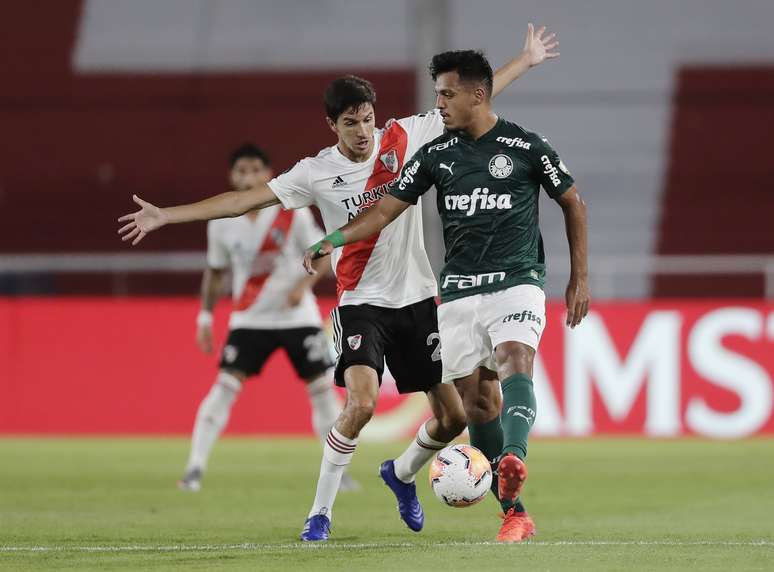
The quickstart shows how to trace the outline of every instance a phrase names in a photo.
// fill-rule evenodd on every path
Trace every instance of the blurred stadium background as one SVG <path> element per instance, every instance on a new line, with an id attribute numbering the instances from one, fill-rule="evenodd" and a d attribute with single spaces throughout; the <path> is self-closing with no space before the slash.
<path id="1" fill-rule="evenodd" d="M 533 70 L 496 100 L 496 111 L 548 136 L 571 168 L 589 205 L 591 282 L 595 313 L 573 334 L 561 328 L 561 301 L 569 264 L 561 211 L 546 200 L 540 213 L 548 252 L 551 323 L 541 350 L 539 432 L 556 436 L 609 432 L 735 437 L 773 431 L 771 378 L 774 335 L 774 232 L 771 227 L 774 138 L 774 4 L 745 0 L 743 9 L 722 1 L 594 2 L 541 1 L 472 3 L 448 0 L 417 2 L 138 0 L 63 0 L 3 3 L 0 114 L 5 146 L 0 158 L 0 378 L 0 431 L 12 433 L 186 433 L 196 404 L 210 383 L 215 361 L 196 353 L 193 324 L 205 239 L 202 223 L 170 228 L 131 250 L 117 239 L 115 217 L 131 209 L 132 192 L 162 205 L 198 199 L 225 190 L 226 154 L 244 140 L 255 140 L 270 152 L 279 171 L 332 142 L 321 110 L 321 90 L 332 77 L 353 71 L 374 80 L 379 96 L 378 123 L 433 106 L 432 84 L 424 70 L 431 54 L 446 48 L 481 47 L 498 66 L 520 51 L 527 20 L 546 24 L 560 35 L 562 57 Z M 240 401 L 230 432 L 306 433 L 310 430 L 303 406 L 295 416 L 259 406 L 268 399 L 304 402 L 300 384 L 255 383 Z M 381 437 L 409 434 L 423 414 L 387 390 L 381 408 L 414 421 L 388 423 Z M 434 201 L 425 201 L 427 241 L 436 266 L 443 253 Z M 276 380 L 288 371 L 285 359 L 276 359 L 265 377 Z M 324 306 L 331 307 L 333 288 L 323 285 Z M 228 309 L 224 301 L 217 321 L 223 326 Z"/>
<path id="2" fill-rule="evenodd" d="M 592 314 L 574 333 L 561 326 L 568 256 L 561 211 L 546 200 L 540 210 L 549 266 L 549 320 L 536 373 L 539 408 L 536 435 L 561 437 L 609 435 L 732 438 L 770 435 L 774 430 L 774 42 L 774 3 L 768 0 L 589 1 L 551 0 L 444 0 L 369 2 L 342 0 L 60 0 L 48 2 L 3 0 L 0 22 L 0 123 L 4 148 L 0 156 L 0 433 L 6 435 L 186 435 L 216 369 L 215 357 L 201 355 L 193 344 L 198 287 L 204 262 L 205 225 L 195 224 L 166 229 L 131 250 L 118 240 L 116 218 L 132 208 L 132 192 L 160 205 L 196 200 L 224 190 L 228 151 L 249 139 L 268 149 L 278 172 L 334 141 L 323 120 L 321 90 L 334 76 L 355 72 L 373 81 L 378 92 L 377 123 L 432 107 L 432 84 L 424 69 L 432 53 L 452 48 L 484 48 L 496 67 L 519 53 L 528 21 L 549 25 L 561 40 L 561 58 L 531 71 L 496 100 L 495 111 L 550 138 L 573 173 L 589 206 Z M 283 356 L 276 356 L 262 377 L 248 384 L 232 415 L 229 434 L 312 435 L 304 391 Z M 387 441 L 410 436 L 426 414 L 422 399 L 400 397 L 387 385 L 367 437 Z M 433 199 L 425 202 L 427 243 L 436 268 L 443 253 Z M 223 301 L 215 317 L 223 340 L 229 302 Z M 335 303 L 330 283 L 319 288 L 325 310 Z"/>

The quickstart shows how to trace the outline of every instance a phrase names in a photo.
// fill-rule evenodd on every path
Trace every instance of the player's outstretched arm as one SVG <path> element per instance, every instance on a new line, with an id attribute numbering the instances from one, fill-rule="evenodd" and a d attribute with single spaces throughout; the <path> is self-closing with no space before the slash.
<path id="1" fill-rule="evenodd" d="M 570 277 L 565 293 L 567 309 L 566 325 L 572 328 L 578 325 L 587 314 L 589 309 L 590 297 L 588 282 L 587 227 L 586 206 L 574 185 L 557 199 L 563 211 L 567 237 L 569 245 L 571 265 Z"/>
<path id="2" fill-rule="evenodd" d="M 206 220 L 238 216 L 254 209 L 263 208 L 280 203 L 278 199 L 269 186 L 265 184 L 261 184 L 256 187 L 245 191 L 235 191 L 223 193 L 195 203 L 165 208 L 158 207 L 134 195 L 133 199 L 141 208 L 140 210 L 120 217 L 117 221 L 127 223 L 118 231 L 123 241 L 132 240 L 132 245 L 136 245 L 150 232 L 158 229 L 167 224 Z"/>
<path id="3" fill-rule="evenodd" d="M 559 57 L 559 52 L 555 51 L 559 44 L 554 33 L 546 34 L 546 26 L 541 26 L 536 32 L 532 23 L 529 23 L 523 50 L 520 55 L 510 61 L 495 72 L 493 80 L 493 97 L 497 96 L 501 91 L 531 68 L 540 64 L 545 61 Z"/>
<path id="4" fill-rule="evenodd" d="M 378 202 L 346 224 L 306 250 L 303 263 L 304 267 L 310 275 L 316 272 L 313 265 L 314 260 L 330 254 L 335 248 L 366 239 L 379 232 L 394 220 L 411 205 L 391 195 L 384 195 Z"/>

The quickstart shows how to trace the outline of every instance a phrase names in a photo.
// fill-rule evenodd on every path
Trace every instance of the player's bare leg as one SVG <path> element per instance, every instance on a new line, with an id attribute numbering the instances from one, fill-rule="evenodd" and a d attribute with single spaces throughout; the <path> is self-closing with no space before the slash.
<path id="1" fill-rule="evenodd" d="M 342 409 L 336 394 L 332 377 L 332 372 L 326 372 L 320 375 L 303 379 L 309 398 L 312 411 L 312 426 L 319 439 L 324 444 L 330 431 L 341 413 Z M 340 491 L 357 491 L 363 487 L 345 471 L 340 482 Z"/>
<path id="2" fill-rule="evenodd" d="M 303 541 L 323 541 L 328 539 L 333 506 L 342 475 L 352 459 L 360 432 L 372 417 L 377 401 L 379 385 L 377 372 L 369 366 L 356 365 L 345 369 L 344 378 L 347 393 L 346 402 L 343 410 L 326 438 L 314 502 L 301 535 Z"/>
<path id="3" fill-rule="evenodd" d="M 505 512 L 503 523 L 497 539 L 502 542 L 520 542 L 535 534 L 535 525 L 518 499 L 527 476 L 527 470 L 524 460 L 527 454 L 527 444 L 529 432 L 535 420 L 536 408 L 532 379 L 535 350 L 522 342 L 507 341 L 499 344 L 495 349 L 495 358 L 502 387 L 503 401 L 501 420 L 504 438 L 503 450 L 498 466 L 498 493 L 502 502 L 513 502 L 514 506 Z"/>
<path id="4" fill-rule="evenodd" d="M 417 473 L 433 456 L 436 452 L 442 449 L 465 429 L 466 422 L 465 413 L 458 393 L 452 386 L 440 383 L 435 385 L 426 393 L 433 416 L 420 427 L 415 440 L 394 462 L 394 468 L 396 476 L 405 483 L 413 482 Z"/>
<path id="5" fill-rule="evenodd" d="M 191 448 L 184 476 L 178 483 L 179 489 L 194 492 L 200 490 L 201 482 L 212 448 L 228 422 L 231 409 L 241 389 L 242 384 L 246 378 L 246 374 L 242 371 L 223 369 L 219 372 L 214 384 L 207 395 L 200 404 L 197 414 L 192 435 Z"/>

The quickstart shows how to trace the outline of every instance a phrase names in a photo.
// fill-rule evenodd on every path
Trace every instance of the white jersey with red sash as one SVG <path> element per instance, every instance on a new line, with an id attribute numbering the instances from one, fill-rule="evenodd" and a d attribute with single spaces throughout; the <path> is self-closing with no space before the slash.
<path id="1" fill-rule="evenodd" d="M 208 265 L 213 268 L 231 268 L 233 283 L 232 291 L 234 303 L 229 325 L 231 329 L 283 329 L 321 325 L 320 315 L 314 295 L 308 290 L 299 306 L 289 307 L 287 300 L 288 294 L 306 274 L 302 266 L 304 248 L 320 239 L 322 233 L 309 209 L 287 211 L 275 206 L 259 211 L 254 221 L 247 215 L 231 219 L 220 219 L 208 222 Z"/>
<path id="2" fill-rule="evenodd" d="M 303 159 L 290 170 L 268 183 L 286 209 L 294 209 L 315 204 L 320 209 L 327 232 L 337 229 L 386 194 L 389 183 L 397 178 L 406 159 L 410 157 L 422 146 L 442 134 L 443 126 L 440 115 L 436 110 L 424 114 L 389 121 L 384 128 L 376 131 L 374 152 L 368 160 L 358 163 L 348 159 L 334 146 L 324 149 L 316 156 Z M 370 304 L 382 307 L 399 308 L 435 296 L 437 292 L 436 282 L 424 248 L 421 203 L 410 207 L 396 220 L 371 239 L 335 250 L 332 258 L 340 305 Z"/>

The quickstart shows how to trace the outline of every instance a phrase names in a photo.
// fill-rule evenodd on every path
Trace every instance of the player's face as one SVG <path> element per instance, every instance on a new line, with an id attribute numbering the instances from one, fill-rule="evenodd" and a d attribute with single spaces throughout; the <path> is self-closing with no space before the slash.
<path id="1" fill-rule="evenodd" d="M 465 129 L 473 119 L 476 106 L 481 104 L 483 91 L 480 87 L 468 82 L 461 82 L 457 71 L 452 71 L 438 75 L 435 82 L 436 106 L 440 112 L 446 129 L 455 130 Z"/>
<path id="2" fill-rule="evenodd" d="M 236 161 L 230 171 L 229 177 L 232 189 L 239 191 L 246 190 L 259 184 L 268 182 L 271 178 L 272 174 L 271 170 L 261 159 L 253 157 L 242 157 Z"/>
<path id="3" fill-rule="evenodd" d="M 373 106 L 369 103 L 365 103 L 356 108 L 352 106 L 339 116 L 335 122 L 327 118 L 329 126 L 338 137 L 338 145 L 341 152 L 349 158 L 358 161 L 366 160 L 373 152 L 375 121 L 375 114 Z"/>

